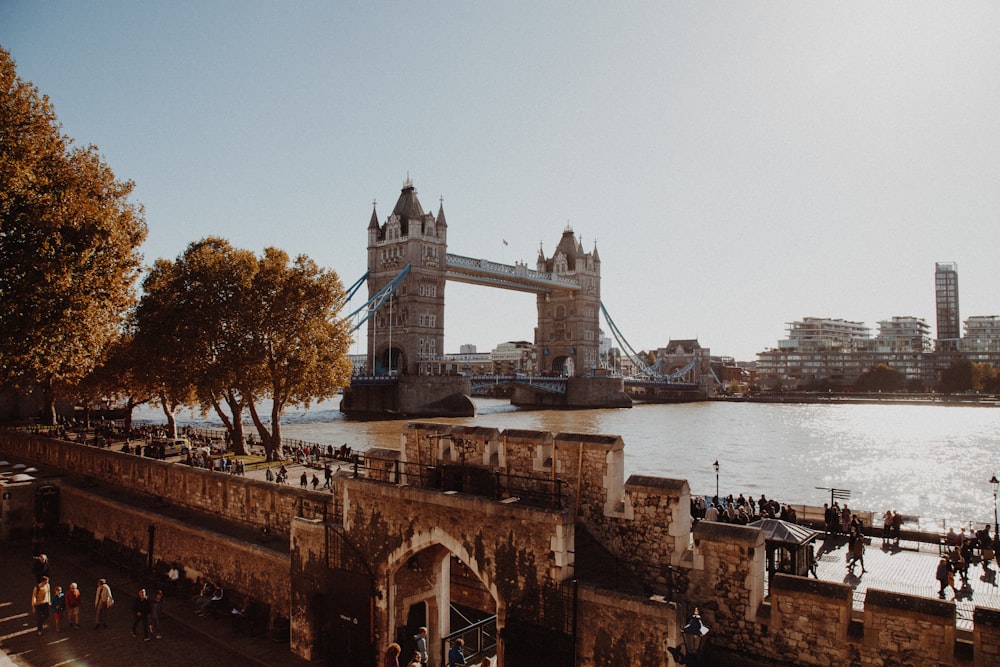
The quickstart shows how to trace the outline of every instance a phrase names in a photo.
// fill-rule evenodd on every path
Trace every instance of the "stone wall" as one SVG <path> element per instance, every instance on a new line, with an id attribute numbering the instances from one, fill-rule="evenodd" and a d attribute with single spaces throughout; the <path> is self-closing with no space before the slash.
<path id="1" fill-rule="evenodd" d="M 273 613 L 287 618 L 289 614 L 289 558 L 287 554 L 213 532 L 106 498 L 92 492 L 61 485 L 61 521 L 72 527 L 81 527 L 92 533 L 97 541 L 107 539 L 149 557 L 149 527 L 155 527 L 154 560 L 180 564 L 189 578 L 194 579 L 203 575 L 208 576 L 223 587 L 250 596 L 271 608 Z"/>
<path id="2" fill-rule="evenodd" d="M 924 665 L 947 664 L 954 662 L 956 631 L 955 606 L 952 602 L 869 589 L 865 599 L 863 653 L 879 659 L 884 665 L 886 661 L 898 661 L 904 664 Z"/>
<path id="3" fill-rule="evenodd" d="M 677 608 L 675 604 L 659 600 L 641 599 L 580 585 L 578 592 L 578 617 L 584 621 L 580 624 L 577 646 L 577 665 L 611 665 L 634 666 L 670 665 L 666 648 L 681 644 Z"/>
<path id="4" fill-rule="evenodd" d="M 757 622 L 757 613 L 763 600 L 763 585 L 765 573 L 765 545 L 762 531 L 744 526 L 701 521 L 693 528 L 693 550 L 684 569 L 689 575 L 689 584 L 678 596 L 690 609 L 699 608 L 704 622 L 712 629 L 713 643 L 744 654 L 754 655 L 760 640 L 761 628 Z"/>
<path id="5" fill-rule="evenodd" d="M 170 499 L 171 503 L 209 513 L 265 529 L 287 536 L 292 517 L 299 515 L 323 517 L 328 511 L 327 505 L 336 498 L 322 492 L 309 492 L 305 495 L 298 489 L 124 453 L 115 450 L 68 442 L 22 432 L 0 429 L 0 450 L 15 458 L 77 474 L 127 490 Z"/>
<path id="6" fill-rule="evenodd" d="M 291 555 L 192 526 L 63 483 L 63 520 L 141 552 L 147 549 L 148 527 L 156 526 L 155 558 L 182 563 L 192 575 L 206 573 L 241 592 L 250 592 L 293 620 L 293 650 L 310 657 L 316 641 L 313 606 L 317 588 L 336 583 L 341 574 L 330 567 L 330 531 L 337 531 L 368 564 L 375 608 L 373 646 L 384 646 L 409 601 L 431 597 L 430 589 L 405 571 L 414 558 L 435 568 L 441 585 L 447 580 L 447 564 L 452 554 L 467 565 L 495 601 L 501 625 L 505 609 L 539 587 L 562 585 L 573 577 L 576 522 L 584 524 L 617 559 L 638 574 L 653 596 L 641 598 L 579 586 L 576 644 L 579 665 L 670 665 L 662 647 L 677 645 L 679 625 L 698 607 L 722 664 L 740 664 L 731 655 L 768 664 L 983 667 L 1000 663 L 1000 611 L 978 607 L 972 634 L 958 633 L 951 602 L 869 590 L 862 618 L 852 611 L 850 586 L 778 574 L 771 580 L 770 601 L 764 601 L 765 557 L 763 533 L 755 528 L 701 521 L 691 531 L 687 482 L 639 475 L 623 481 L 621 438 L 472 428 L 434 424 L 407 428 L 401 451 L 386 449 L 399 460 L 462 461 L 498 471 L 530 476 L 542 483 L 561 481 L 568 501 L 561 510 L 533 508 L 517 501 L 421 488 L 382 473 L 369 480 L 336 475 L 332 494 L 274 485 L 21 433 L 0 431 L 0 449 L 6 457 L 66 471 L 253 527 L 291 534 Z M 447 625 L 445 605 L 431 608 L 431 625 Z"/>
<path id="7" fill-rule="evenodd" d="M 835 665 L 844 664 L 848 635 L 852 612 L 852 588 L 847 585 L 781 574 L 776 574 L 771 583 L 770 617 L 763 626 L 776 630 L 760 638 L 768 645 L 769 653 L 776 656 L 798 656 L 800 664 L 821 665 Z M 822 635 L 817 635 L 816 628 L 824 628 Z"/>
<path id="8" fill-rule="evenodd" d="M 975 660 L 974 667 L 983 667 L 1000 665 L 1000 610 L 977 607 L 974 613 L 974 633 L 973 644 Z"/>

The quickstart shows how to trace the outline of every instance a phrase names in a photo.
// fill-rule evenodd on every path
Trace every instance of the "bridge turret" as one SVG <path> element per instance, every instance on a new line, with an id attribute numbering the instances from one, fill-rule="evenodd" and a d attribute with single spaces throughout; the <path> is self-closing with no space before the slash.
<path id="1" fill-rule="evenodd" d="M 535 335 L 535 345 L 539 368 L 550 373 L 586 375 L 592 373 L 599 365 L 600 262 L 596 258 L 596 246 L 593 254 L 584 252 L 581 241 L 576 237 L 572 228 L 567 224 L 552 256 L 547 258 L 539 247 L 538 270 L 557 274 L 562 278 L 575 281 L 581 290 L 555 290 L 545 295 L 540 294 L 537 299 L 538 323 Z"/>
<path id="2" fill-rule="evenodd" d="M 369 225 L 368 267 L 370 297 L 394 280 L 408 264 L 411 268 L 395 292 L 368 321 L 368 360 L 370 372 L 377 375 L 390 374 L 416 375 L 433 369 L 421 369 L 421 363 L 435 365 L 443 353 L 444 331 L 444 294 L 447 247 L 443 201 L 437 217 L 423 210 L 412 180 L 407 176 L 392 212 L 381 227 L 374 210 Z"/>

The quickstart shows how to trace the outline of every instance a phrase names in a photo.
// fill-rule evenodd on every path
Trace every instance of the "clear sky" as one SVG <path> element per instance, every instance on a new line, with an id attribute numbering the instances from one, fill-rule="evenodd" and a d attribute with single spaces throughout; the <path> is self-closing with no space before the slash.
<path id="1" fill-rule="evenodd" d="M 0 44 L 13 54 L 19 73 L 51 98 L 64 130 L 80 144 L 95 144 L 120 179 L 133 179 L 150 227 L 145 259 L 176 258 L 190 242 L 212 234 L 258 252 L 269 245 L 308 255 L 350 284 L 364 273 L 372 200 L 383 223 L 409 173 L 426 210 L 436 211 L 443 196 L 452 253 L 534 266 L 539 244 L 550 254 L 567 224 L 602 256 L 602 301 L 635 349 L 655 349 L 673 338 L 696 338 L 715 353 L 750 360 L 785 336 L 785 323 L 813 315 L 876 323 L 898 314 L 922 317 L 935 326 L 933 271 L 937 261 L 958 262 L 962 316 L 1000 314 L 997 263 L 1000 232 L 1000 2 L 980 2 L 437 2 L 1 1 Z M 447 286 L 446 352 L 472 342 L 483 352 L 506 340 L 532 340 L 536 316 L 532 295 L 451 283 Z"/>

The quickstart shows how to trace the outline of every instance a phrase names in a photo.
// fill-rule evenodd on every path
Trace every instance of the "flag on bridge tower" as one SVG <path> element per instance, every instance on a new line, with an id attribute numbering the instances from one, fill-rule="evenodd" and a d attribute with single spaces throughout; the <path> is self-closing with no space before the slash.
<path id="1" fill-rule="evenodd" d="M 508 246 L 509 245 L 507 241 L 504 239 L 502 239 L 502 242 L 504 246 Z"/>

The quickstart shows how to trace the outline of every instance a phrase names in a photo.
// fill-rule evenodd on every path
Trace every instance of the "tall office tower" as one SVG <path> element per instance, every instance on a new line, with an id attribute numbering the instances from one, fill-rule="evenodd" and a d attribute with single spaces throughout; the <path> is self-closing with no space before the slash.
<path id="1" fill-rule="evenodd" d="M 936 310 L 937 316 L 937 347 L 939 351 L 957 349 L 959 340 L 961 336 L 961 325 L 959 313 L 959 298 L 957 264 L 953 262 L 936 263 L 935 278 Z"/>

